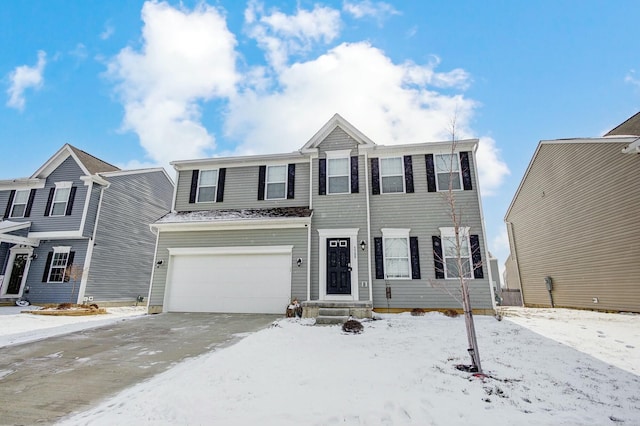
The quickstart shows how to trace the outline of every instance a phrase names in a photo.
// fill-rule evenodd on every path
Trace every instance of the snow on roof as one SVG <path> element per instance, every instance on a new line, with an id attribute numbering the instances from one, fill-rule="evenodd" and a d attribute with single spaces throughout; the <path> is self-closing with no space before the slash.
<path id="1" fill-rule="evenodd" d="M 212 210 L 181 212 L 171 212 L 159 219 L 156 223 L 198 222 L 244 220 L 288 218 L 294 218 L 298 217 L 302 218 L 311 216 L 312 210 L 307 207 L 286 207 L 284 208 L 252 209 L 238 209 Z"/>

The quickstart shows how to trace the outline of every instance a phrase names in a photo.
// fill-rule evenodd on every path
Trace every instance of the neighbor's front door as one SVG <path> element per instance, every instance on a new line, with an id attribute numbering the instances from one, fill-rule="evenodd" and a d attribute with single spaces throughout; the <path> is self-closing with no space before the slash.
<path id="1" fill-rule="evenodd" d="M 348 238 L 330 238 L 326 240 L 327 246 L 327 295 L 351 295 L 351 275 L 350 252 L 350 244 Z"/>
<path id="2" fill-rule="evenodd" d="M 26 265 L 29 254 L 16 254 L 14 260 L 9 281 L 7 285 L 6 295 L 19 295 L 22 283 Z"/>

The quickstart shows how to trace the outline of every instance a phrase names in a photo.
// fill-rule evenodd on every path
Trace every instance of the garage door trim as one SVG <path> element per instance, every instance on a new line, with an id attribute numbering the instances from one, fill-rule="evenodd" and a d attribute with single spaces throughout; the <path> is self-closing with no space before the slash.
<path id="1" fill-rule="evenodd" d="M 288 253 L 292 253 L 293 249 L 293 245 L 280 245 L 278 246 L 247 246 L 225 247 L 197 247 L 175 248 L 168 248 L 170 256 L 183 255 L 205 255 L 207 254 L 218 255 L 257 254 L 267 254 Z"/>

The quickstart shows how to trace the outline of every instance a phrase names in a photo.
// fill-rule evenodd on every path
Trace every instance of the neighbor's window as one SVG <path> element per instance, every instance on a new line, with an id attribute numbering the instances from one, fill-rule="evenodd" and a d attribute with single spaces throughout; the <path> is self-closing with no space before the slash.
<path id="1" fill-rule="evenodd" d="M 441 232 L 443 255 L 443 262 L 445 270 L 445 278 L 460 278 L 462 269 L 463 278 L 472 278 L 472 271 L 471 269 L 472 261 L 469 238 L 468 228 L 460 226 L 458 239 L 459 243 L 459 250 L 461 262 L 460 267 L 458 264 L 458 251 L 454 228 L 441 228 Z"/>
<path id="2" fill-rule="evenodd" d="M 54 249 L 48 280 L 48 282 L 55 283 L 60 283 L 65 282 L 65 273 L 67 266 L 70 251 L 70 247 L 54 247 Z"/>
<path id="3" fill-rule="evenodd" d="M 19 218 L 24 217 L 25 211 L 29 196 L 30 190 L 16 190 L 14 198 L 13 203 L 10 214 L 10 218 Z"/>
<path id="4" fill-rule="evenodd" d="M 266 199 L 282 199 L 286 198 L 287 166 L 282 165 L 280 166 L 268 166 L 266 176 Z"/>
<path id="5" fill-rule="evenodd" d="M 50 212 L 50 216 L 64 216 L 66 211 L 70 193 L 72 182 L 56 182 L 56 187 Z"/>
<path id="6" fill-rule="evenodd" d="M 395 158 L 384 158 L 380 159 L 380 176 L 382 193 L 399 193 L 404 192 L 404 165 L 402 157 L 397 157 Z"/>
<path id="7" fill-rule="evenodd" d="M 198 183 L 197 202 L 213 202 L 215 201 L 217 181 L 218 179 L 218 170 L 201 170 L 199 174 Z"/>
<path id="8" fill-rule="evenodd" d="M 383 237 L 384 268 L 385 274 L 385 279 L 411 279 L 409 235 L 409 229 L 382 229 Z"/>
<path id="9" fill-rule="evenodd" d="M 441 154 L 435 156 L 435 166 L 437 178 L 438 191 L 447 191 L 451 182 L 451 189 L 456 190 L 461 189 L 461 185 L 460 164 L 458 154 L 454 153 L 455 154 Z"/>
<path id="10" fill-rule="evenodd" d="M 344 158 L 327 158 L 327 180 L 328 194 L 343 194 L 350 193 L 350 160 L 349 156 Z"/>

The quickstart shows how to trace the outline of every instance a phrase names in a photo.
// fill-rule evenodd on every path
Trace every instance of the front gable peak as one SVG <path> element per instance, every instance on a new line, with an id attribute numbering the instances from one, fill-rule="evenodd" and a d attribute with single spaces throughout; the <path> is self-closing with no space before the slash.
<path id="1" fill-rule="evenodd" d="M 355 140 L 358 145 L 362 147 L 371 147 L 375 146 L 375 143 L 340 115 L 337 113 L 300 149 L 300 152 L 305 153 L 314 152 L 323 141 L 338 127 Z"/>
<path id="2" fill-rule="evenodd" d="M 92 175 L 103 172 L 118 171 L 118 168 L 95 157 L 67 143 L 61 148 L 46 162 L 30 177 L 33 178 L 46 178 L 69 157 L 72 157 L 85 175 Z"/>

